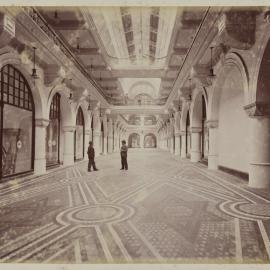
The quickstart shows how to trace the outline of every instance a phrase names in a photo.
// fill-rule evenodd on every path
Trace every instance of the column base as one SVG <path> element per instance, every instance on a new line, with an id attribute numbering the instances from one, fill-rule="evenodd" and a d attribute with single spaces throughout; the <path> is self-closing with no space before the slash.
<path id="1" fill-rule="evenodd" d="M 191 162 L 194 162 L 195 163 L 200 161 L 201 159 L 201 153 L 199 152 L 191 152 Z"/>
<path id="2" fill-rule="evenodd" d="M 74 157 L 73 155 L 65 154 L 64 153 L 63 161 L 63 165 L 65 166 L 69 166 L 74 164 Z"/>
<path id="3" fill-rule="evenodd" d="M 36 159 L 34 162 L 34 174 L 38 175 L 46 173 L 46 159 Z"/>
<path id="4" fill-rule="evenodd" d="M 218 160 L 217 156 L 212 156 L 208 155 L 208 169 L 213 170 L 217 170 L 218 168 Z"/>
<path id="5" fill-rule="evenodd" d="M 249 183 L 248 185 L 253 188 L 269 188 L 270 186 L 270 164 L 268 163 L 262 164 L 264 163 L 260 164 L 250 164 L 249 167 Z"/>

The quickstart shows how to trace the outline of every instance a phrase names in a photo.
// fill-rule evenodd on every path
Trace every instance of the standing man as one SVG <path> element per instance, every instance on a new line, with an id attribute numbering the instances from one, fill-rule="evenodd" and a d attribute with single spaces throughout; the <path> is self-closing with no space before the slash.
<path id="1" fill-rule="evenodd" d="M 88 155 L 88 160 L 89 158 L 88 167 L 88 172 L 91 172 L 91 166 L 93 166 L 93 170 L 95 171 L 99 171 L 98 170 L 96 167 L 94 159 L 95 157 L 95 151 L 93 147 L 93 143 L 91 141 L 89 142 L 88 153 L 87 151 Z"/>
<path id="2" fill-rule="evenodd" d="M 121 170 L 128 170 L 127 155 L 127 153 L 128 149 L 126 145 L 126 141 L 124 140 L 122 140 L 121 153 L 120 151 L 121 157 L 121 162 L 122 166 Z"/>

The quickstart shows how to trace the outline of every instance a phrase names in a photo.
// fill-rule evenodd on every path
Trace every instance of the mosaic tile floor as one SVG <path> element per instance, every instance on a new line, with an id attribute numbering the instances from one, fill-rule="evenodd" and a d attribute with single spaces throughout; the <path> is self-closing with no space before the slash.
<path id="1" fill-rule="evenodd" d="M 192 163 L 178 159 L 166 152 L 155 150 L 139 151 L 129 151 L 129 171 L 121 171 L 119 154 L 99 157 L 96 162 L 100 171 L 88 173 L 86 169 L 87 165 L 84 161 L 73 167 L 23 182 L 12 180 L 8 187 L 0 183 L 0 262 L 63 263 L 187 263 L 250 263 L 270 263 L 270 202 L 266 191 L 253 190 L 247 187 L 247 183 L 223 172 L 208 171 L 204 165 Z"/>

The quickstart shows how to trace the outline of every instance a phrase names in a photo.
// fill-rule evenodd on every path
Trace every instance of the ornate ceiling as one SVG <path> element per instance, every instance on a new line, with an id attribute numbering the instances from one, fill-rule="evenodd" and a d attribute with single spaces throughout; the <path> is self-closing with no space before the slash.
<path id="1" fill-rule="evenodd" d="M 114 105 L 130 105 L 134 103 L 135 97 L 141 94 L 149 95 L 152 99 L 152 104 L 163 105 L 166 101 L 169 95 L 194 38 L 196 32 L 205 12 L 206 8 L 162 7 L 93 7 L 67 8 L 43 7 L 38 9 L 41 14 L 47 22 L 61 38 L 80 62 L 88 73 L 101 88 L 108 102 Z"/>

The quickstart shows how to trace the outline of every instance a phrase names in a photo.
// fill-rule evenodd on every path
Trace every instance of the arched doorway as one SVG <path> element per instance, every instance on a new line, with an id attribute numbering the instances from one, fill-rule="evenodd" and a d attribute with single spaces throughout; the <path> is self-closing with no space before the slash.
<path id="1" fill-rule="evenodd" d="M 7 177 L 27 172 L 32 171 L 34 163 L 34 127 L 35 111 L 32 93 L 28 84 L 22 73 L 11 65 L 5 65 L 1 70 L 1 111 L 0 115 L 1 119 L 0 140 L 2 150 L 0 154 L 2 163 L 1 170 L 1 178 Z"/>
<path id="2" fill-rule="evenodd" d="M 49 121 L 49 125 L 47 126 L 46 133 L 46 165 L 48 166 L 52 166 L 60 163 L 59 153 L 60 151 L 60 118 L 61 114 L 60 103 L 60 99 L 61 97 L 59 93 L 56 93 L 53 98 L 50 106 Z"/>
<path id="3" fill-rule="evenodd" d="M 190 116 L 189 109 L 187 113 L 186 124 L 186 157 L 189 158 L 190 158 L 191 141 L 190 123 Z"/>
<path id="4" fill-rule="evenodd" d="M 76 118 L 76 126 L 74 140 L 74 159 L 75 161 L 82 160 L 84 157 L 85 137 L 85 125 L 83 113 L 81 107 L 79 107 Z"/>
<path id="5" fill-rule="evenodd" d="M 208 159 L 209 143 L 209 138 L 208 129 L 206 123 L 207 118 L 206 111 L 206 101 L 204 95 L 202 95 L 202 135 L 201 139 L 202 141 L 201 145 L 202 149 L 201 148 L 202 158 L 203 160 L 207 160 Z"/>
<path id="6" fill-rule="evenodd" d="M 131 148 L 139 148 L 140 146 L 140 135 L 136 133 L 131 133 L 133 134 L 130 134 L 128 141 L 128 147 Z"/>
<path id="7" fill-rule="evenodd" d="M 90 142 L 91 140 L 94 145 L 93 138 L 93 134 L 94 130 L 93 123 L 93 117 L 92 115 L 91 124 L 91 133 Z"/>
<path id="8" fill-rule="evenodd" d="M 157 144 L 156 136 L 154 134 L 150 133 L 150 134 L 145 135 L 144 140 L 144 148 L 156 148 L 156 142 Z"/>

